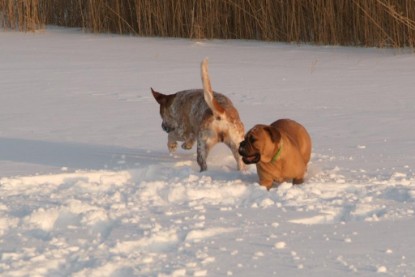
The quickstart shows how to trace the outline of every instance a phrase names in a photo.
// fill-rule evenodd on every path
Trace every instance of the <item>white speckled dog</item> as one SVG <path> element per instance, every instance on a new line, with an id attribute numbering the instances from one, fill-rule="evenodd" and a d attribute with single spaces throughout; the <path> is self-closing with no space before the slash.
<path id="1" fill-rule="evenodd" d="M 239 117 L 238 112 L 230 100 L 225 96 L 219 93 L 212 91 L 210 81 L 208 74 L 208 64 L 207 59 L 204 59 L 201 65 L 201 72 L 203 85 L 203 89 L 197 89 L 181 91 L 170 95 L 166 95 L 155 91 L 151 89 L 153 96 L 160 105 L 160 113 L 162 120 L 162 129 L 168 133 L 168 141 L 167 145 L 170 152 L 174 152 L 177 147 L 177 141 L 183 141 L 182 148 L 187 150 L 191 149 L 195 141 L 197 141 L 197 161 L 200 167 L 200 171 L 208 170 L 206 160 L 211 149 L 214 145 L 220 142 L 224 143 L 230 148 L 237 163 L 238 170 L 243 170 L 245 166 L 238 152 L 239 143 L 244 139 L 244 126 Z"/>

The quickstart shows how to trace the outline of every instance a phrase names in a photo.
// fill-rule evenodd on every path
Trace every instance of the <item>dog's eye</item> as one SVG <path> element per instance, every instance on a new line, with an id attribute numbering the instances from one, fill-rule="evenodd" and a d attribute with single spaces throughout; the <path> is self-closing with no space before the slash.
<path id="1" fill-rule="evenodd" d="M 248 141 L 252 144 L 256 141 L 255 137 L 251 136 L 248 138 Z"/>

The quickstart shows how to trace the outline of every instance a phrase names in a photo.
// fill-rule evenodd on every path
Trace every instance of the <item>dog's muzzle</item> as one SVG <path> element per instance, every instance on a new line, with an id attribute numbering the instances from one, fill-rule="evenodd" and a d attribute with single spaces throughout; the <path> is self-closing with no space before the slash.
<path id="1" fill-rule="evenodd" d="M 175 129 L 171 127 L 163 122 L 161 125 L 162 129 L 167 133 L 169 133 L 173 131 Z"/>
<path id="2" fill-rule="evenodd" d="M 248 150 L 247 149 L 249 145 L 249 143 L 245 140 L 241 142 L 239 147 L 238 150 L 239 153 L 242 157 L 243 162 L 246 164 L 250 164 L 257 163 L 260 161 L 260 153 L 256 153 L 250 154 Z M 252 148 L 251 146 L 250 148 Z"/>

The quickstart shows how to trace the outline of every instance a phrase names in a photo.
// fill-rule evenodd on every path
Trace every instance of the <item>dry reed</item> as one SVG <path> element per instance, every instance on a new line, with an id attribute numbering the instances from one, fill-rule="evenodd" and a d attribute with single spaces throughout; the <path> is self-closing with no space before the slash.
<path id="1" fill-rule="evenodd" d="M 80 27 L 92 32 L 107 32 L 123 34 L 134 34 L 144 36 L 161 36 L 195 38 L 254 39 L 272 41 L 301 42 L 318 44 L 371 46 L 382 47 L 415 47 L 415 0 L 293 0 L 289 1 L 279 0 L 0 0 L 0 25 L 7 29 L 15 29 L 23 31 L 32 31 L 43 27 L 46 23 L 72 27 Z"/>
<path id="2" fill-rule="evenodd" d="M 42 16 L 39 9 L 41 0 L 0 0 L 0 26 L 6 29 L 11 29 L 23 31 L 34 31 L 42 27 L 45 20 Z"/>

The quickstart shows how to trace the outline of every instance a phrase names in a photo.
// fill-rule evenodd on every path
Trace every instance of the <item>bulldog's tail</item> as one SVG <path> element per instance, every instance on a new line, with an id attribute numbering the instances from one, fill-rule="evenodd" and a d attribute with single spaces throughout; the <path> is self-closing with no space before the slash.
<path id="1" fill-rule="evenodd" d="M 206 58 L 202 61 L 201 66 L 201 76 L 203 85 L 204 93 L 204 98 L 207 104 L 212 111 L 215 116 L 219 116 L 223 114 L 224 114 L 225 110 L 215 98 L 212 90 L 210 81 L 208 73 L 208 59 Z"/>

